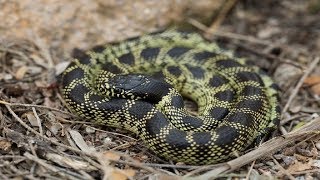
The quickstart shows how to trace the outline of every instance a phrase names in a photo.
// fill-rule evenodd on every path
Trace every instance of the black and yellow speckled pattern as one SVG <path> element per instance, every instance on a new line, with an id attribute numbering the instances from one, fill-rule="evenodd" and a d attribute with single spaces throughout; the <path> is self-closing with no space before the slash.
<path id="1" fill-rule="evenodd" d="M 102 47 L 98 47 L 72 62 L 65 71 L 63 81 L 63 94 L 70 109 L 77 114 L 98 124 L 124 128 L 137 134 L 152 151 L 167 159 L 188 164 L 210 164 L 223 161 L 246 149 L 258 136 L 265 133 L 276 126 L 279 120 L 279 111 L 276 87 L 268 76 L 260 72 L 259 68 L 246 66 L 244 59 L 235 58 L 229 53 L 222 50 L 214 44 L 206 41 L 197 34 L 171 31 L 149 35 Z M 185 109 L 182 96 L 190 98 L 198 104 L 198 116 L 193 116 Z"/>

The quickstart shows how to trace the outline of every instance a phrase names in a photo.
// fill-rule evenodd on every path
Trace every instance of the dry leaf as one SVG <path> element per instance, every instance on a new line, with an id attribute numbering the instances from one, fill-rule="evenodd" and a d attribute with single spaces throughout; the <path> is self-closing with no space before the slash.
<path id="1" fill-rule="evenodd" d="M 291 173 L 303 171 L 307 170 L 312 169 L 312 163 L 308 162 L 309 163 L 302 163 L 298 161 L 296 161 L 295 164 L 292 165 L 288 167 L 287 171 L 289 172 L 287 173 Z"/>
<path id="2" fill-rule="evenodd" d="M 305 162 L 307 162 L 310 158 L 307 157 L 299 154 L 295 154 L 294 156 L 295 156 L 297 160 Z"/>
<path id="3" fill-rule="evenodd" d="M 54 111 L 53 111 L 51 115 L 51 117 L 58 117 L 63 119 L 67 119 L 70 118 L 70 115 L 65 113 Z"/>
<path id="4" fill-rule="evenodd" d="M 42 68 L 37 66 L 28 66 L 28 73 L 32 75 L 40 74 L 42 72 Z"/>
<path id="5" fill-rule="evenodd" d="M 55 75 L 60 75 L 67 67 L 70 63 L 70 61 L 63 61 L 59 63 L 55 66 Z"/>
<path id="6" fill-rule="evenodd" d="M 308 77 L 304 80 L 304 84 L 309 86 L 313 85 L 318 84 L 320 83 L 320 76 L 316 75 L 312 75 Z"/>
<path id="7" fill-rule="evenodd" d="M 116 161 L 120 159 L 120 156 L 117 154 L 113 152 L 109 151 L 103 153 L 103 157 L 107 159 Z"/>
<path id="8" fill-rule="evenodd" d="M 87 162 L 74 159 L 72 159 L 66 156 L 61 156 L 57 154 L 51 153 L 47 153 L 46 155 L 47 159 L 52 161 L 60 165 L 60 166 L 67 167 L 72 167 L 73 169 L 80 170 L 90 171 L 97 170 L 97 168 L 91 165 Z"/>
<path id="9" fill-rule="evenodd" d="M 57 135 L 62 128 L 62 125 L 60 124 L 54 123 L 56 124 L 49 123 L 51 124 L 46 126 L 50 129 L 50 133 L 51 132 L 55 135 Z"/>
<path id="10" fill-rule="evenodd" d="M 25 75 L 28 69 L 28 67 L 26 66 L 22 66 L 16 71 L 15 76 L 15 78 L 18 80 L 24 79 L 23 78 Z"/>
<path id="11" fill-rule="evenodd" d="M 11 147 L 11 142 L 10 142 L 3 138 L 1 138 L 0 141 L 0 149 L 4 151 L 8 151 Z"/>
<path id="12" fill-rule="evenodd" d="M 310 88 L 313 94 L 320 95 L 320 76 L 318 75 L 312 75 L 310 76 L 304 80 L 304 84 L 308 86 L 311 86 L 311 88 Z"/>
<path id="13" fill-rule="evenodd" d="M 35 63 L 36 64 L 41 66 L 46 67 L 48 66 L 44 60 L 45 59 L 38 56 L 40 55 L 35 54 L 31 54 L 30 56 L 33 60 Z"/>
<path id="14" fill-rule="evenodd" d="M 180 177 L 176 176 L 169 175 L 163 174 L 161 174 L 155 178 L 159 179 L 157 180 L 177 180 L 182 179 Z"/>
<path id="15" fill-rule="evenodd" d="M 80 149 L 85 152 L 90 153 L 95 152 L 95 151 L 94 147 L 89 147 L 85 141 L 84 140 L 81 134 L 77 131 L 73 130 L 69 130 L 69 134 L 70 134 L 73 140 Z"/>
<path id="16" fill-rule="evenodd" d="M 317 95 L 320 95 L 320 83 L 318 84 L 317 84 L 311 87 L 312 94 L 313 93 Z"/>
<path id="17" fill-rule="evenodd" d="M 116 169 L 114 170 L 113 170 L 109 178 L 112 180 L 125 180 L 129 178 L 131 178 L 135 175 L 135 171 L 132 169 L 122 170 Z"/>
<path id="18" fill-rule="evenodd" d="M 116 171 L 112 171 L 112 173 L 111 173 L 109 178 L 111 179 L 109 180 L 124 180 L 128 179 L 127 176 L 120 172 Z"/>
<path id="19" fill-rule="evenodd" d="M 33 112 L 28 112 L 24 113 L 22 117 L 24 117 L 25 116 L 33 127 L 39 127 L 38 121 L 37 120 Z"/>

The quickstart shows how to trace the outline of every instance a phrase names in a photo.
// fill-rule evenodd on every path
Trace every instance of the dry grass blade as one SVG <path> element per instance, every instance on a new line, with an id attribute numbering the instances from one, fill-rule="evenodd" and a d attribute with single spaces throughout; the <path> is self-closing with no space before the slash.
<path id="1" fill-rule="evenodd" d="M 306 79 L 316 66 L 319 62 L 320 58 L 318 57 L 316 57 L 310 64 L 303 75 L 300 79 L 296 86 L 291 93 L 290 97 L 289 98 L 282 111 L 282 116 L 286 111 L 287 113 L 288 108 L 290 107 L 291 103 L 296 96 L 299 91 L 299 90 L 303 84 L 305 79 Z"/>

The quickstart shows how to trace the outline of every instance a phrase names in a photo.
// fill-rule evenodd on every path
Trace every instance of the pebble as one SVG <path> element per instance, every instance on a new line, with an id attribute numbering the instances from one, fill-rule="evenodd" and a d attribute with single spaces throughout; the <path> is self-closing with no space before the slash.
<path id="1" fill-rule="evenodd" d="M 296 159 L 294 156 L 286 156 L 282 158 L 282 159 L 286 166 L 288 166 L 294 164 L 294 163 Z"/>
<path id="2" fill-rule="evenodd" d="M 315 145 L 318 150 L 320 150 L 320 141 L 318 141 Z"/>
<path id="3" fill-rule="evenodd" d="M 88 125 L 85 129 L 88 134 L 91 134 L 95 132 L 95 129 L 91 127 L 88 127 Z"/>

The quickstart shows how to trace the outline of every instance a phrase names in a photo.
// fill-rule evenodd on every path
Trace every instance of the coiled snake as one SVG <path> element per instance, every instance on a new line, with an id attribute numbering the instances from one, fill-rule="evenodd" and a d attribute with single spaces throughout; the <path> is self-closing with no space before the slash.
<path id="1" fill-rule="evenodd" d="M 65 71 L 63 76 L 62 89 L 68 108 L 80 116 L 89 119 L 98 124 L 122 128 L 136 133 L 148 147 L 158 155 L 167 159 L 188 164 L 210 164 L 220 162 L 234 156 L 236 152 L 242 152 L 260 136 L 275 128 L 279 120 L 279 109 L 277 97 L 277 87 L 268 76 L 256 67 L 246 65 L 245 60 L 234 57 L 229 53 L 220 49 L 216 44 L 206 41 L 200 36 L 194 33 L 188 33 L 173 31 L 167 31 L 139 37 L 93 49 L 71 63 Z M 184 107 L 183 95 L 197 103 L 198 109 L 197 116 L 191 114 Z"/>

